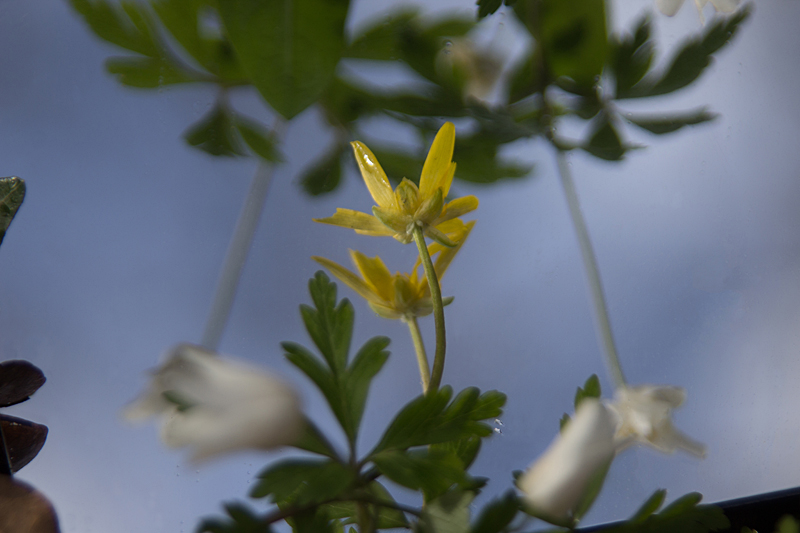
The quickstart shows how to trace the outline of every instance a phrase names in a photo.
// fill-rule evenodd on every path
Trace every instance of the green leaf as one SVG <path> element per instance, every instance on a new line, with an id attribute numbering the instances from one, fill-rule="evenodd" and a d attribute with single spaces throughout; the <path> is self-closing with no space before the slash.
<path id="1" fill-rule="evenodd" d="M 265 523 L 261 518 L 244 505 L 239 503 L 229 503 L 224 505 L 229 518 L 210 518 L 204 519 L 198 527 L 197 531 L 200 533 L 272 533 L 270 525 Z"/>
<path id="2" fill-rule="evenodd" d="M 0 244 L 4 238 L 4 236 L 24 199 L 26 191 L 26 186 L 25 181 L 17 177 L 0 178 Z"/>
<path id="3" fill-rule="evenodd" d="M 489 139 L 482 138 L 466 138 L 456 141 L 453 157 L 457 164 L 455 177 L 464 181 L 475 183 L 493 183 L 500 180 L 521 178 L 530 175 L 533 167 L 520 164 L 503 162 L 497 153 L 498 145 L 491 141 L 485 142 Z"/>
<path id="4" fill-rule="evenodd" d="M 648 75 L 645 79 L 631 88 L 628 92 L 624 93 L 624 97 L 631 98 L 653 96 L 671 93 L 684 87 L 695 81 L 711 63 L 713 54 L 728 43 L 733 38 L 741 23 L 749 17 L 751 10 L 751 6 L 747 5 L 729 17 L 719 17 L 714 24 L 709 25 L 702 36 L 688 40 L 661 74 Z"/>
<path id="5" fill-rule="evenodd" d="M 336 531 L 325 512 L 318 508 L 296 513 L 286 520 L 292 527 L 293 533 L 333 533 Z"/>
<path id="6" fill-rule="evenodd" d="M 622 159 L 626 150 L 622 143 L 616 130 L 605 114 L 602 114 L 594 127 L 595 128 L 587 144 L 581 146 L 585 151 L 598 158 L 610 161 L 616 161 Z"/>
<path id="7" fill-rule="evenodd" d="M 259 480 L 249 493 L 252 498 L 262 498 L 271 497 L 271 501 L 280 504 L 290 503 L 297 506 L 304 506 L 325 501 L 337 497 L 349 488 L 355 482 L 356 474 L 353 469 L 337 461 L 309 459 L 289 459 L 274 463 L 269 466 L 257 476 Z"/>
<path id="8" fill-rule="evenodd" d="M 506 399 L 505 395 L 496 391 L 489 391 L 481 395 L 479 390 L 475 388 L 464 389 L 451 403 L 452 390 L 448 385 L 433 393 L 419 396 L 407 404 L 392 421 L 371 455 L 389 449 L 405 449 L 409 447 L 440 443 L 472 436 L 486 437 L 492 434 L 491 426 L 481 421 L 499 417 Z"/>
<path id="9" fill-rule="evenodd" d="M 260 124 L 238 115 L 233 116 L 234 124 L 242 138 L 252 152 L 265 161 L 272 163 L 282 162 L 283 158 L 277 147 L 278 141 L 277 137 L 272 133 L 263 128 Z"/>
<path id="10" fill-rule="evenodd" d="M 583 387 L 578 387 L 574 400 L 574 404 L 576 411 L 580 403 L 586 398 L 592 398 L 599 399 L 601 396 L 601 389 L 598 376 L 594 374 L 586 380 L 586 381 Z"/>
<path id="11" fill-rule="evenodd" d="M 500 533 L 509 525 L 516 515 L 520 507 L 520 502 L 514 491 L 508 491 L 500 498 L 495 498 L 484 506 L 479 516 L 470 529 L 470 533 Z"/>
<path id="12" fill-rule="evenodd" d="M 314 162 L 310 168 L 304 171 L 301 175 L 300 182 L 305 192 L 312 196 L 318 196 L 335 190 L 339 185 L 341 178 L 342 159 L 347 152 L 345 146 L 337 144 L 327 151 L 321 158 Z"/>
<path id="13" fill-rule="evenodd" d="M 337 385 L 334 377 L 330 370 L 323 365 L 314 355 L 301 345 L 289 342 L 284 342 L 280 344 L 285 351 L 286 359 L 295 366 L 314 382 L 326 398 L 331 406 L 339 406 Z M 343 413 L 338 412 L 334 409 L 337 418 L 343 417 Z"/>
<path id="14" fill-rule="evenodd" d="M 301 304 L 301 314 L 309 334 L 335 375 L 341 374 L 345 369 L 351 340 L 354 315 L 353 305 L 346 298 L 341 300 L 337 307 L 336 294 L 336 284 L 331 282 L 324 272 L 318 271 L 309 282 L 309 289 L 315 308 Z"/>
<path id="15" fill-rule="evenodd" d="M 439 495 L 444 493 L 455 484 L 464 484 L 467 479 L 461 463 L 454 454 L 434 450 L 422 449 L 424 450 L 406 451 L 388 450 L 372 456 L 371 460 L 386 477 L 398 484 L 416 491 L 420 490 L 427 494 Z"/>
<path id="16" fill-rule="evenodd" d="M 430 445 L 431 450 L 437 450 L 453 454 L 461 461 L 463 470 L 467 470 L 472 465 L 480 450 L 482 442 L 480 437 L 474 435 L 464 438 Z"/>
<path id="17" fill-rule="evenodd" d="M 315 424 L 306 418 L 304 430 L 302 434 L 292 446 L 305 451 L 326 456 L 336 460 L 338 456 L 335 449 Z"/>
<path id="18" fill-rule="evenodd" d="M 475 494 L 469 491 L 454 491 L 444 495 L 428 504 L 423 510 L 419 523 L 422 533 L 463 533 L 469 530 L 469 506 L 474 498 Z"/>
<path id="19" fill-rule="evenodd" d="M 566 413 L 565 412 L 559 421 L 559 431 L 562 431 L 572 418 Z"/>
<path id="20" fill-rule="evenodd" d="M 541 0 L 539 7 L 539 18 L 540 44 L 546 65 L 553 79 L 564 76 L 574 81 L 581 90 L 592 89 L 603 70 L 608 52 L 605 5 L 604 0 Z"/>
<path id="21" fill-rule="evenodd" d="M 381 369 L 389 357 L 389 352 L 384 349 L 391 343 L 387 337 L 374 337 L 365 343 L 356 355 L 348 368 L 346 378 L 343 385 L 344 391 L 342 395 L 347 401 L 349 420 L 353 428 L 359 428 L 365 406 L 367 395 L 372 379 Z"/>
<path id="22" fill-rule="evenodd" d="M 800 526 L 797 520 L 792 516 L 787 514 L 782 517 L 776 525 L 776 533 L 800 533 Z"/>
<path id="23" fill-rule="evenodd" d="M 139 88 L 155 88 L 175 84 L 188 83 L 196 81 L 163 57 L 113 57 L 106 60 L 105 65 L 107 71 L 116 77 L 118 82 L 127 86 Z"/>
<path id="24" fill-rule="evenodd" d="M 503 0 L 477 0 L 478 10 L 478 18 L 481 19 L 496 12 L 500 8 L 503 3 Z"/>
<path id="25" fill-rule="evenodd" d="M 410 31 L 418 14 L 418 9 L 411 7 L 403 7 L 388 15 L 380 17 L 371 24 L 360 31 L 343 53 L 345 57 L 362 59 L 386 61 L 399 59 L 401 55 L 400 44 L 404 34 Z"/>
<path id="26" fill-rule="evenodd" d="M 110 3 L 104 0 L 71 0 L 72 8 L 79 13 L 97 36 L 113 44 L 149 57 L 157 57 L 161 55 L 160 49 L 153 37 L 149 18 L 140 3 L 132 2 Z"/>
<path id="27" fill-rule="evenodd" d="M 637 520 L 640 515 L 648 512 L 659 498 L 656 492 L 637 512 L 631 520 L 609 528 L 604 531 L 608 533 L 672 533 L 678 531 L 682 533 L 706 533 L 710 531 L 724 530 L 730 527 L 730 523 L 720 508 L 712 505 L 697 505 L 703 497 L 698 493 L 690 493 L 678 499 L 659 513 L 650 515 L 642 520 Z"/>
<path id="28" fill-rule="evenodd" d="M 542 90 L 541 84 L 538 78 L 538 70 L 534 60 L 534 52 L 530 51 L 523 61 L 519 63 L 514 71 L 510 74 L 509 93 L 509 102 L 514 103 Z"/>
<path id="29" fill-rule="evenodd" d="M 376 529 L 408 528 L 409 523 L 403 512 L 393 507 L 366 503 L 368 514 L 373 516 L 377 515 Z M 337 501 L 325 505 L 321 508 L 330 519 L 341 520 L 342 525 L 356 523 L 358 513 L 355 501 Z M 396 503 L 386 488 L 376 481 L 372 481 L 367 487 L 356 490 L 351 497 L 355 499 L 367 499 L 373 502 L 380 502 L 391 505 Z"/>
<path id="30" fill-rule="evenodd" d="M 628 114 L 624 118 L 639 127 L 655 134 L 664 134 L 674 132 L 686 126 L 694 125 L 713 120 L 717 115 L 709 112 L 704 108 L 696 111 L 681 115 L 669 115 L 654 117 L 639 116 Z"/>
<path id="31" fill-rule="evenodd" d="M 650 68 L 654 55 L 654 47 L 653 42 L 650 38 L 650 22 L 649 17 L 644 17 L 638 23 L 633 34 L 611 39 L 610 67 L 615 77 L 616 98 L 625 98 L 630 93 L 630 89 L 641 80 Z"/>
<path id="32" fill-rule="evenodd" d="M 605 465 L 597 469 L 592 475 L 580 500 L 576 506 L 573 515 L 576 520 L 580 520 L 590 509 L 602 489 L 605 479 L 613 461 L 613 458 L 610 458 Z"/>
<path id="33" fill-rule="evenodd" d="M 218 156 L 240 156 L 245 155 L 244 149 L 235 124 L 226 108 L 218 104 L 213 110 L 191 126 L 183 135 L 187 143 L 211 155 Z"/>
<path id="34" fill-rule="evenodd" d="M 644 521 L 659 509 L 665 500 L 667 492 L 663 489 L 659 489 L 654 492 L 636 512 L 629 520 L 632 523 L 640 523 Z"/>
<path id="35" fill-rule="evenodd" d="M 344 45 L 344 27 L 349 5 L 348 0 L 289 0 L 270 2 L 255 0 L 227 0 L 219 3 L 219 10 L 228 35 L 236 51 L 244 71 L 269 105 L 286 119 L 291 119 L 316 101 L 332 79 Z"/>

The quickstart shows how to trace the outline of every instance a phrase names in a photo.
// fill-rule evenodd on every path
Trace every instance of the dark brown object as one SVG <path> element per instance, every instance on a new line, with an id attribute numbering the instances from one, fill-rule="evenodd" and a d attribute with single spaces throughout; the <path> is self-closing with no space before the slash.
<path id="1" fill-rule="evenodd" d="M 5 407 L 17 404 L 25 401 L 45 383 L 46 379 L 41 370 L 27 361 L 19 360 L 13 360 L 0 363 L 0 407 Z"/>
<path id="2" fill-rule="evenodd" d="M 0 475 L 0 533 L 60 533 L 56 515 L 52 506 L 46 497 L 28 485 L 8 476 Z"/>
<path id="3" fill-rule="evenodd" d="M 46 426 L 15 417 L 0 414 L 0 427 L 2 431 L 11 465 L 11 472 L 17 472 L 26 465 L 39 453 L 45 442 L 48 431 Z M 1 528 L 0 533 L 5 533 Z"/>

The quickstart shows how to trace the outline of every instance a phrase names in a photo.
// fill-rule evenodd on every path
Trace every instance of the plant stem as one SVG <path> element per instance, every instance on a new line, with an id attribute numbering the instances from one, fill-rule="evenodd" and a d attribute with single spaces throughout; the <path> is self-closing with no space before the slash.
<path id="1" fill-rule="evenodd" d="M 438 389 L 441 382 L 445 362 L 446 340 L 445 324 L 442 297 L 438 277 L 435 271 L 425 240 L 421 226 L 414 225 L 413 236 L 418 249 L 421 260 L 430 289 L 435 326 L 436 342 L 436 347 L 431 377 L 427 391 L 434 392 Z"/>
<path id="2" fill-rule="evenodd" d="M 430 370 L 426 352 L 416 316 L 412 314 L 404 318 L 409 328 L 418 362 L 422 385 L 423 393 L 427 392 L 430 382 Z"/>
<path id="3" fill-rule="evenodd" d="M 216 351 L 228 321 L 243 268 L 261 215 L 263 210 L 274 168 L 261 162 L 254 176 L 229 247 L 218 283 L 211 309 L 204 331 L 202 345 L 212 351 Z"/>
<path id="4" fill-rule="evenodd" d="M 624 387 L 626 383 L 619 360 L 611 327 L 607 307 L 595 256 L 585 221 L 583 217 L 566 155 L 563 150 L 558 150 L 556 155 L 560 177 L 577 237 L 590 290 L 598 336 L 606 357 L 607 362 L 612 379 L 616 388 Z"/>

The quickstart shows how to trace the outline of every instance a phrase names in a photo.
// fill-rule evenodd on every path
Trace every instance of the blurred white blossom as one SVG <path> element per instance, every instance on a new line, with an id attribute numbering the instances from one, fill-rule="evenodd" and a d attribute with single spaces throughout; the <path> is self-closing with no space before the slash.
<path id="1" fill-rule="evenodd" d="M 603 404 L 594 399 L 585 399 L 580 404 L 575 415 L 547 449 L 518 480 L 517 485 L 523 493 L 523 499 L 535 514 L 559 522 L 566 522 L 572 519 L 572 515 L 583 498 L 594 475 L 614 457 L 616 450 L 614 440 L 615 427 L 613 416 Z"/>
<path id="2" fill-rule="evenodd" d="M 202 460 L 216 455 L 244 449 L 260 449 L 269 450 L 294 443 L 302 431 L 304 420 L 297 393 L 288 385 L 256 368 L 221 357 L 199 346 L 181 343 L 167 353 L 165 362 L 154 372 L 148 389 L 126 409 L 124 415 L 131 420 L 139 420 L 159 415 L 162 419 L 161 436 L 166 445 L 172 447 L 190 447 L 192 460 Z"/>
<path id="3" fill-rule="evenodd" d="M 621 387 L 616 391 L 614 402 L 608 404 L 609 409 L 615 416 L 617 424 L 616 437 L 617 445 L 621 449 L 635 442 L 640 442 L 666 453 L 672 453 L 677 449 L 681 449 L 699 457 L 705 456 L 705 446 L 680 432 L 672 425 L 671 414 L 672 410 L 680 406 L 685 401 L 686 393 L 682 387 L 643 385 L 635 387 Z"/>
<path id="4" fill-rule="evenodd" d="M 437 56 L 436 66 L 441 74 L 451 75 L 463 84 L 463 100 L 468 103 L 472 100 L 487 103 L 502 74 L 503 66 L 503 60 L 488 48 L 480 49 L 470 38 L 460 38 L 449 40 Z"/>
<path id="5" fill-rule="evenodd" d="M 703 9 L 709 2 L 717 12 L 730 13 L 736 10 L 739 4 L 739 0 L 694 0 L 702 22 L 704 22 Z M 662 13 L 668 16 L 674 16 L 683 4 L 685 0 L 656 0 L 656 6 Z"/>

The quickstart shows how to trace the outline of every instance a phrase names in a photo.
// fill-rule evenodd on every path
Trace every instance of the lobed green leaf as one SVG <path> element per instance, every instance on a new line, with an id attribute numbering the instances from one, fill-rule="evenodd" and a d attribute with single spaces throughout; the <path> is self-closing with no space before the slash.
<path id="1" fill-rule="evenodd" d="M 0 244 L 3 241 L 5 234 L 9 227 L 19 208 L 23 203 L 26 191 L 26 186 L 25 181 L 17 177 L 0 178 Z"/>
<path id="2" fill-rule="evenodd" d="M 259 480 L 249 493 L 252 498 L 263 498 L 270 497 L 271 501 L 280 505 L 290 504 L 298 506 L 306 506 L 310 504 L 320 503 L 338 496 L 351 487 L 356 479 L 356 474 L 353 469 L 337 461 L 312 459 L 287 459 L 270 465 L 257 476 Z"/>

